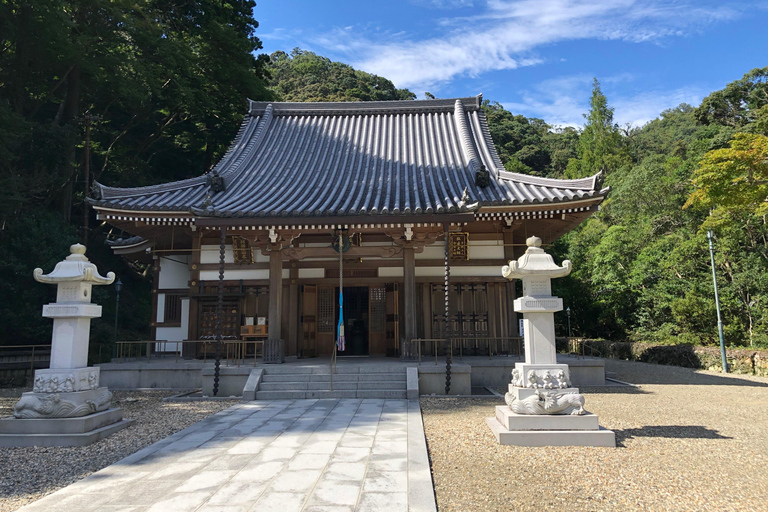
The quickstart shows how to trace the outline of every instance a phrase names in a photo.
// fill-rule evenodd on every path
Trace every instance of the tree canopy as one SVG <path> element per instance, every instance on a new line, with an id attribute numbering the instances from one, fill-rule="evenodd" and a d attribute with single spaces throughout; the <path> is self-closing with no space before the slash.
<path id="1" fill-rule="evenodd" d="M 296 48 L 289 54 L 281 51 L 271 53 L 269 68 L 271 78 L 268 85 L 280 101 L 366 101 L 411 100 L 416 98 L 415 94 L 406 89 L 397 89 L 390 80 L 355 69 L 349 65 L 333 61 L 309 51 Z"/>

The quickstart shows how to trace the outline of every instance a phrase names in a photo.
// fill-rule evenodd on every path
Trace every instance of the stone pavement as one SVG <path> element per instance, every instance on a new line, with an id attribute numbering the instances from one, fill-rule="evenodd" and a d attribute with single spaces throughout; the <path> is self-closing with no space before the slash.
<path id="1" fill-rule="evenodd" d="M 258 401 L 239 404 L 214 415 L 84 479 L 19 510 L 26 512 L 45 511 L 205 512 L 376 511 L 432 511 L 436 509 L 419 401 L 367 399 L 302 400 Z"/>

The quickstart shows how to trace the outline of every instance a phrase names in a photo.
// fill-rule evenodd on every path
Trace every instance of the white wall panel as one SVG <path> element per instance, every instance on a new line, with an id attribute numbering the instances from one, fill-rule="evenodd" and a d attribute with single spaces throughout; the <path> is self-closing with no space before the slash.
<path id="1" fill-rule="evenodd" d="M 188 282 L 190 279 L 190 272 L 188 266 L 189 256 L 176 255 L 172 257 L 160 257 L 159 262 L 160 268 L 158 289 L 183 289 L 188 287 Z"/>

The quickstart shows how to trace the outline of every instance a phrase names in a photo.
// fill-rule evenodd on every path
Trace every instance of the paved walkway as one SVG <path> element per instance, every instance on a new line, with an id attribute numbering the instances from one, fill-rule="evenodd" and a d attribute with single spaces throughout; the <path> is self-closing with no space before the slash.
<path id="1" fill-rule="evenodd" d="M 26 512 L 47 511 L 203 512 L 378 511 L 436 511 L 419 401 L 366 399 L 266 401 L 243 403 L 216 414 L 76 483 L 21 509 Z"/>

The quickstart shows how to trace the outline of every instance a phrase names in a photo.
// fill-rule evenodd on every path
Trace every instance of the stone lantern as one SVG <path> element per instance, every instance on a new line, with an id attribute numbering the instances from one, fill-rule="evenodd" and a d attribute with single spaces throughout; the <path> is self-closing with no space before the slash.
<path id="1" fill-rule="evenodd" d="M 53 327 L 50 368 L 35 371 L 33 392 L 24 393 L 14 408 L 14 419 L 0 419 L 0 446 L 68 446 L 88 444 L 130 424 L 132 420 L 122 420 L 122 410 L 111 407 L 112 394 L 106 388 L 99 385 L 99 367 L 87 367 L 90 326 L 91 319 L 101 317 L 101 306 L 91 303 L 92 285 L 109 285 L 115 280 L 115 274 L 111 271 L 104 278 L 85 255 L 85 247 L 79 243 L 70 247 L 71 254 L 58 264 L 50 274 L 44 275 L 41 268 L 34 269 L 34 278 L 39 282 L 58 285 L 56 302 L 43 306 L 43 317 L 54 319 Z"/>
<path id="2" fill-rule="evenodd" d="M 569 366 L 557 362 L 555 340 L 554 313 L 563 310 L 562 299 L 551 295 L 551 279 L 566 276 L 571 273 L 571 262 L 566 259 L 561 267 L 555 264 L 553 258 L 541 248 L 541 238 L 531 237 L 526 240 L 527 250 L 523 256 L 502 268 L 502 276 L 508 279 L 521 279 L 523 283 L 523 296 L 514 301 L 514 310 L 523 314 L 525 362 L 515 364 L 505 401 L 508 405 L 496 407 L 496 418 L 488 418 L 488 423 L 500 443 L 528 446 L 560 445 L 595 446 L 615 446 L 614 432 L 599 428 L 598 417 L 584 410 L 585 398 L 571 384 Z"/>

